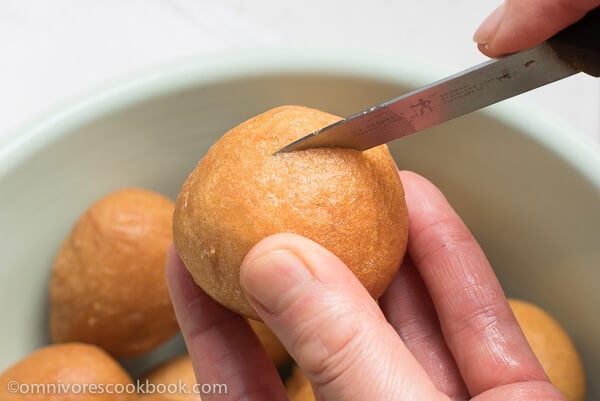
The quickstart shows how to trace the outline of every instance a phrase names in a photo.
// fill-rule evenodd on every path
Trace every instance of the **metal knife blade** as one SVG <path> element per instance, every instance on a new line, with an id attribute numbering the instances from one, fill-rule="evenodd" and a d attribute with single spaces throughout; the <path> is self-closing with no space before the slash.
<path id="1" fill-rule="evenodd" d="M 583 71 L 595 76 L 600 76 L 600 41 L 597 40 L 600 28 L 600 7 L 590 12 L 579 22 L 560 32 L 549 40 L 531 49 L 489 61 L 358 113 L 308 135 L 282 148 L 274 154 L 318 147 L 339 147 L 365 150 L 423 130 L 514 96 Z"/>
<path id="2" fill-rule="evenodd" d="M 358 113 L 308 135 L 282 148 L 278 153 L 318 147 L 338 147 L 365 150 L 423 130 L 530 90 L 572 75 L 580 71 L 560 59 L 549 45 L 545 43 L 534 48 L 502 58 L 489 61 Z"/>

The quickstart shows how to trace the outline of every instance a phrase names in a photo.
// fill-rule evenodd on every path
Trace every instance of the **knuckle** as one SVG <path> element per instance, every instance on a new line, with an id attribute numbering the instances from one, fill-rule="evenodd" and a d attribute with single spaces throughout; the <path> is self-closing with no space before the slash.
<path id="1" fill-rule="evenodd" d="M 445 259 L 445 256 L 453 254 L 460 253 L 462 249 L 469 249 L 473 246 L 474 240 L 469 230 L 463 225 L 455 220 L 450 218 L 437 220 L 415 232 L 412 233 L 412 242 L 427 244 L 427 246 L 418 247 L 414 255 L 412 255 L 414 261 L 418 265 L 432 259 L 436 260 Z"/>
<path id="2" fill-rule="evenodd" d="M 498 319 L 495 310 L 492 305 L 482 305 L 472 310 L 470 313 L 465 314 L 459 319 L 455 320 L 455 331 L 456 335 L 460 336 L 468 332 L 479 332 L 490 328 L 493 326 L 498 324 Z"/>
<path id="3" fill-rule="evenodd" d="M 298 363 L 305 372 L 308 378 L 317 386 L 324 386 L 334 381 L 342 379 L 346 372 L 359 361 L 369 341 L 365 328 L 369 325 L 365 323 L 365 313 L 350 309 L 350 305 L 337 305 L 335 315 L 331 315 L 331 311 L 324 311 L 318 314 L 298 328 L 300 333 L 292 345 L 292 352 Z"/>
<path id="4" fill-rule="evenodd" d="M 475 308 L 454 321 L 452 333 L 453 337 L 458 338 L 482 338 L 491 339 L 484 333 L 499 333 L 503 331 L 510 319 L 497 305 L 490 303 L 486 303 Z"/>

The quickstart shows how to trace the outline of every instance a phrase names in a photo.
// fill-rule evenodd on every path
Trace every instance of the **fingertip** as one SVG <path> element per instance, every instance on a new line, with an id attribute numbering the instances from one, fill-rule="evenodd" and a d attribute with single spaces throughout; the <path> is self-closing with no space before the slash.
<path id="1" fill-rule="evenodd" d="M 420 181 L 424 181 L 429 182 L 426 178 L 419 174 L 413 171 L 407 170 L 400 170 L 399 172 L 403 185 L 408 182 Z"/>
<path id="2" fill-rule="evenodd" d="M 440 189 L 428 179 L 414 172 L 405 170 L 400 172 L 401 179 L 405 192 L 405 196 L 409 213 L 418 208 L 438 208 L 439 204 L 447 202 L 446 198 Z"/>
<path id="3" fill-rule="evenodd" d="M 263 239 L 253 246 L 244 258 L 240 267 L 240 280 L 243 287 L 249 277 L 248 273 L 252 266 L 256 265 L 257 260 L 267 255 L 280 252 L 289 252 L 296 256 L 306 267 L 313 275 L 318 276 L 319 272 L 316 266 L 342 266 L 347 270 L 342 262 L 331 252 L 319 244 L 303 236 L 291 233 L 277 233 L 269 236 Z"/>
<path id="4" fill-rule="evenodd" d="M 492 58 L 498 57 L 502 54 L 495 53 L 491 48 L 489 44 L 485 43 L 477 43 L 477 47 L 480 52 L 486 56 Z"/>
<path id="5" fill-rule="evenodd" d="M 243 285 L 248 278 L 248 272 L 251 267 L 255 265 L 257 260 L 267 254 L 298 245 L 297 242 L 303 240 L 294 234 L 282 233 L 267 236 L 254 245 L 246 254 L 240 266 L 240 280 Z"/>
<path id="6" fill-rule="evenodd" d="M 475 32 L 473 36 L 473 40 L 487 50 L 488 44 L 493 42 L 494 38 L 500 27 L 504 18 L 505 10 L 505 4 L 503 3 L 495 9 L 482 23 Z"/>
<path id="7" fill-rule="evenodd" d="M 303 259 L 293 248 L 277 246 L 277 241 L 268 241 L 267 244 L 261 244 L 242 264 L 240 268 L 240 284 L 248 301 L 262 318 L 267 314 L 276 316 L 288 309 L 307 289 L 308 285 L 313 281 L 312 275 Z"/>
<path id="8" fill-rule="evenodd" d="M 538 0 L 531 2 L 512 1 L 508 0 L 487 17 L 472 37 L 478 44 L 478 49 L 488 57 L 499 57 L 534 47 L 580 19 L 590 10 L 598 6 L 598 0 L 565 1 L 547 0 Z"/>

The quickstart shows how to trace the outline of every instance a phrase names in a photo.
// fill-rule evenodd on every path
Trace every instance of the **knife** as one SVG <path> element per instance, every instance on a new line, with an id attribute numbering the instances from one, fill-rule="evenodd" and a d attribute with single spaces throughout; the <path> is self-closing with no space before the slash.
<path id="1" fill-rule="evenodd" d="M 600 7 L 589 12 L 582 19 L 536 47 L 500 58 L 490 60 L 469 69 L 360 112 L 310 134 L 291 143 L 274 154 L 319 147 L 338 147 L 365 150 L 434 126 L 514 96 L 581 72 L 600 77 Z"/>

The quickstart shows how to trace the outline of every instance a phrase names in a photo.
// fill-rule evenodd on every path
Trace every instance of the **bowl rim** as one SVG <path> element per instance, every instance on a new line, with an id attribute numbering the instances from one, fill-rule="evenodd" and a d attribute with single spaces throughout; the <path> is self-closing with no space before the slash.
<path id="1" fill-rule="evenodd" d="M 149 98 L 195 85 L 223 82 L 233 79 L 247 78 L 272 74 L 303 74 L 340 75 L 398 83 L 413 82 L 417 85 L 424 85 L 451 74 L 441 68 L 410 57 L 386 54 L 376 51 L 349 49 L 259 49 L 218 53 L 196 57 L 155 68 L 128 78 L 116 80 L 43 114 L 24 127 L 11 133 L 6 142 L 0 145 L 0 178 L 7 176 L 13 169 L 50 143 L 90 121 Z M 523 101 L 516 97 L 488 107 L 480 111 L 513 127 L 549 150 L 576 170 L 600 192 L 600 146 L 585 141 L 579 136 L 569 135 L 576 130 L 564 121 L 532 104 Z"/>

